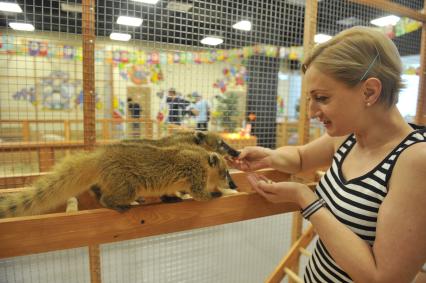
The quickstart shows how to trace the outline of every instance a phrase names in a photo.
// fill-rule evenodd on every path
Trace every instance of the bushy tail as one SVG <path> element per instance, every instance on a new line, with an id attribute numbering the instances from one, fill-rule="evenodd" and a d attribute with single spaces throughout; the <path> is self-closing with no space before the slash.
<path id="1" fill-rule="evenodd" d="M 0 218 L 16 216 L 33 215 L 48 211 L 66 202 L 68 198 L 78 195 L 88 189 L 90 185 L 95 183 L 99 175 L 98 163 L 97 159 L 98 153 L 82 153 L 68 157 L 56 166 L 51 173 L 39 178 L 34 184 L 32 188 L 21 192 L 0 194 Z"/>

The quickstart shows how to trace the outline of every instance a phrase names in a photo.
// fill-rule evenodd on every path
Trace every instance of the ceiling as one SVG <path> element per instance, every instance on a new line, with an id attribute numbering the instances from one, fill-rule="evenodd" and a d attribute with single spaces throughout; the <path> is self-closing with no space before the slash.
<path id="1" fill-rule="evenodd" d="M 267 1 L 247 0 L 177 0 L 173 1 L 193 5 L 189 12 L 174 11 L 166 8 L 172 0 L 161 0 L 155 5 L 144 4 L 130 0 L 117 1 L 107 0 L 96 0 L 96 36 L 108 36 L 112 31 L 130 33 L 132 38 L 155 43 L 164 43 L 177 44 L 183 46 L 201 47 L 200 39 L 207 35 L 217 35 L 224 38 L 224 42 L 216 48 L 233 48 L 251 45 L 259 43 L 285 46 L 302 45 L 304 16 L 304 0 L 271 0 Z M 52 0 L 17 0 L 24 12 L 20 14 L 10 14 L 0 13 L 0 26 L 6 27 L 10 21 L 25 21 L 33 24 L 37 30 L 81 34 L 81 13 L 61 11 L 61 3 L 72 4 L 81 4 L 81 0 L 70 0 L 66 1 Z M 318 32 L 333 35 L 344 29 L 354 25 L 369 25 L 370 20 L 387 14 L 382 11 L 347 1 L 337 0 L 321 0 L 318 6 Z M 418 54 L 420 49 L 420 30 L 400 37 L 395 41 L 402 55 L 413 54 Z M 141 17 L 144 21 L 141 27 L 129 27 L 116 24 L 117 17 L 121 15 Z M 252 23 L 253 29 L 248 32 L 233 29 L 231 25 L 241 19 L 249 19 Z M 414 9 L 422 9 L 423 0 L 401 0 L 393 1 Z"/>

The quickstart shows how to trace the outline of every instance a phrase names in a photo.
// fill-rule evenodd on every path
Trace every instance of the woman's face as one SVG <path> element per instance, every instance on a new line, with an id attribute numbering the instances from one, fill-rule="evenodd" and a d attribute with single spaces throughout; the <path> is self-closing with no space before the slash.
<path id="1" fill-rule="evenodd" d="M 307 91 L 307 96 L 309 100 L 309 107 L 308 109 L 310 118 L 315 118 L 322 122 L 327 131 L 330 136 L 341 136 L 353 133 L 360 121 L 362 116 L 362 112 L 365 107 L 364 97 L 360 87 L 349 88 L 341 82 L 334 79 L 322 72 L 313 65 L 307 69 L 304 79 Z"/>

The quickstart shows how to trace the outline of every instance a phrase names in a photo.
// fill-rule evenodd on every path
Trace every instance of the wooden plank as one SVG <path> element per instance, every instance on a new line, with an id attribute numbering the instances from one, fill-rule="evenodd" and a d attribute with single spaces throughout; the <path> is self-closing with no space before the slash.
<path id="1" fill-rule="evenodd" d="M 13 188 L 21 187 L 27 185 L 31 183 L 42 174 L 45 174 L 43 173 L 33 173 L 31 174 L 27 174 L 16 176 L 1 177 L 0 180 L 0 189 Z"/>
<path id="2" fill-rule="evenodd" d="M 349 0 L 349 1 L 360 4 L 380 9 L 391 14 L 395 14 L 395 15 L 403 17 L 407 17 L 421 22 L 426 22 L 426 15 L 418 11 L 401 5 L 394 2 L 389 1 L 385 0 Z"/>
<path id="3" fill-rule="evenodd" d="M 276 204 L 270 203 L 255 193 L 242 193 L 234 196 L 224 197 L 205 202 L 199 202 L 190 200 L 179 203 L 169 204 L 158 204 L 137 206 L 124 213 L 119 213 L 109 209 L 98 209 L 81 211 L 74 213 L 60 213 L 35 216 L 0 219 L 0 231 L 8 231 L 0 233 L 0 258 L 4 258 L 35 253 L 94 245 L 188 230 L 230 223 L 294 211 L 299 209 L 295 203 L 284 203 Z"/>
<path id="4" fill-rule="evenodd" d="M 279 283 L 284 278 L 285 274 L 284 268 L 292 265 L 298 259 L 299 255 L 299 247 L 307 247 L 312 240 L 315 235 L 314 229 L 312 225 L 310 225 L 299 239 L 298 241 L 294 243 L 289 251 L 285 257 L 281 261 L 271 274 L 265 281 L 265 283 Z"/>

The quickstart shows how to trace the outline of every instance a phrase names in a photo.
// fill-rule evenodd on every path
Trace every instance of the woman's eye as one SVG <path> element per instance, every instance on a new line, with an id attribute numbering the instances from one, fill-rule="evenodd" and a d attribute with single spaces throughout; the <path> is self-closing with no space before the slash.
<path id="1" fill-rule="evenodd" d="M 326 102 L 328 98 L 329 97 L 323 96 L 317 96 L 319 97 L 315 97 L 315 101 L 320 102 Z"/>

